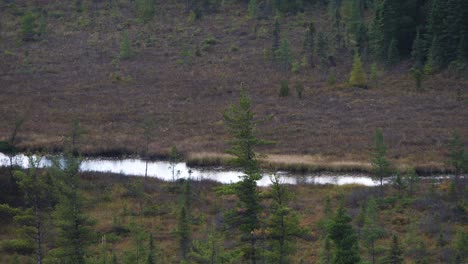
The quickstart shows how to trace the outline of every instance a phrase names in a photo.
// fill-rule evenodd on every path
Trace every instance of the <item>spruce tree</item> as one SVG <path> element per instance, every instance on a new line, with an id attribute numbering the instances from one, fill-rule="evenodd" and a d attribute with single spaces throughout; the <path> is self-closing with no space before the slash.
<path id="1" fill-rule="evenodd" d="M 368 202 L 366 208 L 365 214 L 364 225 L 362 231 L 362 240 L 367 249 L 371 259 L 371 263 L 374 264 L 376 263 L 376 243 L 379 238 L 383 235 L 383 230 L 378 224 L 378 209 L 376 200 L 372 197 Z"/>
<path id="2" fill-rule="evenodd" d="M 353 67 L 351 72 L 349 81 L 350 85 L 357 87 L 363 87 L 363 88 L 367 86 L 365 73 L 363 69 L 361 59 L 358 53 L 356 52 L 354 56 L 353 65 Z"/>
<path id="3" fill-rule="evenodd" d="M 89 246 L 90 232 L 88 227 L 91 223 L 87 216 L 83 213 L 84 201 L 80 189 L 80 179 L 78 174 L 80 169 L 81 159 L 76 157 L 69 152 L 65 155 L 63 160 L 55 160 L 50 170 L 51 174 L 56 181 L 56 185 L 58 186 L 60 195 L 59 202 L 54 213 L 59 230 L 59 241 L 58 245 L 60 249 L 59 254 L 60 259 L 67 263 L 76 263 L 78 264 L 85 263 L 85 257 L 87 245 Z"/>
<path id="4" fill-rule="evenodd" d="M 269 263 L 274 263 L 283 264 L 290 263 L 289 255 L 293 253 L 295 249 L 295 237 L 300 235 L 303 231 L 299 225 L 299 219 L 296 213 L 288 205 L 292 195 L 285 185 L 281 184 L 279 176 L 274 175 L 270 178 L 272 183 L 271 197 L 273 198 L 272 210 L 269 218 L 267 231 L 270 247 L 270 251 L 268 255 Z"/>
<path id="5" fill-rule="evenodd" d="M 132 54 L 130 41 L 129 39 L 128 32 L 124 32 L 123 35 L 121 42 L 120 49 L 120 54 L 119 58 L 123 60 L 125 60 L 131 58 Z"/>
<path id="6" fill-rule="evenodd" d="M 391 247 L 388 254 L 384 259 L 383 263 L 386 264 L 404 264 L 403 251 L 401 247 L 397 236 L 393 234 L 392 238 L 392 242 Z"/>
<path id="7" fill-rule="evenodd" d="M 412 66 L 421 70 L 424 64 L 425 52 L 424 42 L 421 36 L 420 35 L 420 31 L 418 30 L 415 38 L 413 42 L 412 51 L 411 55 L 414 62 L 414 66 Z"/>
<path id="8" fill-rule="evenodd" d="M 395 38 L 392 38 L 392 39 L 388 47 L 387 58 L 386 63 L 388 67 L 392 67 L 393 66 L 399 62 L 399 53 L 397 41 Z"/>
<path id="9" fill-rule="evenodd" d="M 189 213 L 188 213 L 186 208 L 185 205 L 182 205 L 179 211 L 178 219 L 177 232 L 178 237 L 179 249 L 181 253 L 182 259 L 186 261 L 188 260 L 188 254 L 190 249 L 191 241 L 191 226 L 189 217 Z"/>
<path id="10" fill-rule="evenodd" d="M 155 0 L 136 0 L 137 10 L 139 20 L 143 23 L 147 23 L 148 22 L 154 17 L 155 13 Z"/>
<path id="11" fill-rule="evenodd" d="M 310 23 L 307 28 L 305 32 L 303 47 L 305 58 L 306 56 L 307 63 L 309 66 L 314 67 L 314 61 L 315 41 L 315 28 L 314 23 Z"/>
<path id="12" fill-rule="evenodd" d="M 251 104 L 249 96 L 243 87 L 242 87 L 238 104 L 230 106 L 224 114 L 224 119 L 232 138 L 230 142 L 231 147 L 227 152 L 234 156 L 234 162 L 242 169 L 243 175 L 240 182 L 235 185 L 235 192 L 239 199 L 238 208 L 239 213 L 234 218 L 238 225 L 241 232 L 241 240 L 247 242 L 243 247 L 244 257 L 252 263 L 256 263 L 259 258 L 260 253 L 257 248 L 257 242 L 258 238 L 257 231 L 260 227 L 260 219 L 259 214 L 262 208 L 260 203 L 259 192 L 256 181 L 261 179 L 257 156 L 254 150 L 257 146 L 266 143 L 256 137 L 256 127 L 259 122 L 255 120 L 255 116 L 251 109 Z"/>
<path id="13" fill-rule="evenodd" d="M 383 182 L 384 178 L 390 176 L 391 173 L 390 164 L 386 157 L 387 149 L 387 145 L 385 144 L 383 134 L 381 129 L 376 129 L 374 138 L 375 144 L 372 154 L 371 161 L 373 172 L 372 176 L 374 180 L 378 180 L 380 183 L 381 194 L 383 195 Z"/>
<path id="14" fill-rule="evenodd" d="M 250 18 L 255 19 L 257 18 L 258 14 L 258 5 L 257 0 L 249 0 L 248 7 L 248 13 Z"/>
<path id="15" fill-rule="evenodd" d="M 326 36 L 323 32 L 319 32 L 317 36 L 316 51 L 316 57 L 319 58 L 319 63 L 320 67 L 325 68 L 327 68 L 328 64 L 328 61 L 327 63 L 329 53 L 328 46 L 329 44 Z"/>
<path id="16" fill-rule="evenodd" d="M 344 207 L 340 206 L 331 221 L 328 225 L 328 234 L 334 245 L 332 264 L 355 264 L 360 262 L 360 258 L 358 248 L 358 244 L 357 237 L 353 228 L 351 224 L 351 217 L 346 213 Z"/>
<path id="17" fill-rule="evenodd" d="M 285 37 L 283 37 L 280 48 L 276 51 L 276 57 L 281 68 L 284 73 L 288 72 L 291 66 L 292 61 L 291 52 L 288 39 Z"/>
<path id="18" fill-rule="evenodd" d="M 276 58 L 276 53 L 280 46 L 280 27 L 279 18 L 277 17 L 275 17 L 273 32 L 273 37 L 272 35 L 273 40 L 272 47 L 272 54 L 273 58 Z"/>
<path id="19" fill-rule="evenodd" d="M 30 41 L 34 40 L 36 23 L 35 25 L 35 17 L 31 12 L 27 12 L 22 16 L 21 21 L 21 28 L 22 40 L 25 41 Z"/>
<path id="20" fill-rule="evenodd" d="M 30 225 L 28 224 L 26 228 L 28 235 L 34 238 L 36 246 L 36 250 L 35 252 L 37 263 L 42 264 L 44 257 L 44 222 L 45 214 L 50 211 L 53 198 L 52 195 L 53 193 L 52 186 L 47 182 L 45 173 L 39 173 L 39 167 L 42 159 L 41 155 L 33 156 L 32 155 L 28 157 L 29 166 L 26 172 L 20 171 L 15 171 L 14 175 L 18 182 L 20 190 L 24 193 L 26 205 L 29 209 L 24 211 L 29 218 L 30 216 L 33 220 Z"/>

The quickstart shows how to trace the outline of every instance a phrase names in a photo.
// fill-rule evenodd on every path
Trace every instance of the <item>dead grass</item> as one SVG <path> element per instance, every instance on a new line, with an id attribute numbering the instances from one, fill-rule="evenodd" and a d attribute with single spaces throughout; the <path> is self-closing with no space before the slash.
<path id="1" fill-rule="evenodd" d="M 18 39 L 19 18 L 5 3 L 0 4 L 3 41 L 0 46 L 0 140 L 10 135 L 15 116 L 27 113 L 28 119 L 19 135 L 22 149 L 45 149 L 59 151 L 74 119 L 79 119 L 87 132 L 79 143 L 80 151 L 89 155 L 125 155 L 142 153 L 144 142 L 140 127 L 145 115 L 152 115 L 157 125 L 156 135 L 151 145 L 151 155 L 155 157 L 165 156 L 173 145 L 186 154 L 202 152 L 223 153 L 226 148 L 227 133 L 222 121 L 222 112 L 237 99 L 240 83 L 247 85 L 258 118 L 270 117 L 269 121 L 259 127 L 261 137 L 275 141 L 275 145 L 263 148 L 260 152 L 284 156 L 273 161 L 266 161 L 266 166 L 293 166 L 310 170 L 326 168 L 335 169 L 366 170 L 369 151 L 373 144 L 373 131 L 382 127 L 391 159 L 410 161 L 418 166 L 440 169 L 444 159 L 445 147 L 453 130 L 458 130 L 466 142 L 468 134 L 467 80 L 443 73 L 425 79 L 423 92 L 416 93 L 413 88 L 413 81 L 407 73 L 411 62 L 404 62 L 379 80 L 379 85 L 368 90 L 350 88 L 346 84 L 351 62 L 349 54 L 337 54 L 337 84 L 331 87 L 326 84 L 327 74 L 316 69 L 301 69 L 298 74 L 282 74 L 265 56 L 265 52 L 270 50 L 272 20 L 252 21 L 232 10 L 243 10 L 243 6 L 223 6 L 218 13 L 206 15 L 201 21 L 188 22 L 179 3 L 161 2 L 154 20 L 146 25 L 136 24 L 130 3 L 120 3 L 118 12 L 107 7 L 105 1 L 98 3 L 98 17 L 93 17 L 91 13 L 76 14 L 67 2 L 43 1 L 49 13 L 47 34 L 42 41 L 23 43 Z M 306 15 L 285 17 L 282 27 L 291 42 L 294 59 L 300 60 L 303 34 L 308 17 L 316 18 L 318 30 L 328 26 L 321 11 L 307 10 Z M 291 87 L 298 83 L 304 84 L 304 99 L 299 99 L 294 95 L 280 99 L 277 92 L 281 79 L 288 77 Z M 136 55 L 131 60 L 117 61 L 122 31 L 128 31 Z M 200 57 L 194 55 L 194 51 L 211 35 L 220 41 L 208 51 L 203 51 Z M 215 158 L 188 158 L 196 163 L 225 162 L 225 157 Z M 181 50 L 189 50 L 192 54 L 186 64 L 180 64 Z M 88 26 L 79 26 L 78 17 L 84 17 L 93 22 Z M 18 4 L 20 11 L 32 7 L 32 2 L 23 1 Z M 458 102 L 455 91 L 458 87 L 463 90 L 462 100 Z M 235 44 L 240 51 L 228 51 Z M 123 76 L 124 82 L 110 76 Z M 286 157 L 297 158 L 301 161 L 293 161 Z"/>

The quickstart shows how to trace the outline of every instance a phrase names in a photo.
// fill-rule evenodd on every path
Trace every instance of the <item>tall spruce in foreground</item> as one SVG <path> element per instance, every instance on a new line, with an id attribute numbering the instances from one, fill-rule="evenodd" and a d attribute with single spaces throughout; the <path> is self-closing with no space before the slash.
<path id="1" fill-rule="evenodd" d="M 292 195 L 285 185 L 280 183 L 280 177 L 275 175 L 270 178 L 272 183 L 272 189 L 270 194 L 273 201 L 271 208 L 272 210 L 268 223 L 268 237 L 271 251 L 268 254 L 269 263 L 274 263 L 283 264 L 290 263 L 289 256 L 291 254 L 295 251 L 295 237 L 299 236 L 304 231 L 300 228 L 298 215 L 288 205 Z"/>
<path id="2" fill-rule="evenodd" d="M 383 134 L 381 129 L 376 129 L 374 137 L 375 144 L 374 149 L 372 153 L 371 162 L 373 171 L 372 176 L 373 179 L 380 182 L 380 187 L 381 195 L 383 195 L 383 182 L 384 178 L 390 176 L 391 173 L 390 164 L 386 157 L 387 145 L 385 144 Z"/>
<path id="3" fill-rule="evenodd" d="M 340 206 L 332 219 L 328 225 L 328 233 L 330 238 L 333 242 L 334 246 L 332 264 L 355 264 L 360 262 L 360 258 L 359 254 L 357 237 L 353 228 L 351 224 L 351 218 L 345 211 L 344 207 Z"/>
<path id="4" fill-rule="evenodd" d="M 81 162 L 81 159 L 68 152 L 64 156 L 63 160 L 55 160 L 50 170 L 56 181 L 59 188 L 60 198 L 55 213 L 56 218 L 59 229 L 59 239 L 57 257 L 66 263 L 76 263 L 78 264 L 85 263 L 86 249 L 89 244 L 90 234 L 88 227 L 90 224 L 88 217 L 83 213 L 84 201 L 80 191 L 80 179 L 78 174 Z"/>
<path id="5" fill-rule="evenodd" d="M 257 248 L 258 232 L 260 225 L 260 221 L 259 214 L 262 208 L 260 203 L 259 192 L 256 181 L 261 178 L 256 154 L 254 150 L 256 146 L 266 143 L 256 137 L 256 126 L 259 122 L 254 120 L 255 116 L 251 109 L 251 101 L 244 88 L 242 87 L 238 104 L 230 106 L 224 114 L 224 119 L 231 136 L 233 139 L 229 142 L 231 147 L 227 152 L 235 157 L 234 161 L 241 168 L 244 175 L 241 176 L 241 181 L 235 185 L 235 193 L 239 198 L 237 214 L 234 216 L 241 232 L 241 239 L 245 244 L 243 247 L 244 257 L 252 263 L 257 263 L 260 253 Z"/>
<path id="6" fill-rule="evenodd" d="M 30 235 L 34 238 L 36 246 L 36 263 L 41 264 L 43 263 L 44 255 L 44 215 L 50 208 L 51 201 L 50 200 L 52 190 L 50 185 L 48 184 L 44 174 L 40 173 L 38 169 L 42 158 L 39 156 L 28 156 L 29 167 L 25 172 L 21 171 L 15 171 L 15 178 L 17 179 L 20 189 L 25 195 L 25 200 L 29 210 L 31 213 L 30 217 L 33 219 L 32 224 L 25 229 L 31 230 Z"/>

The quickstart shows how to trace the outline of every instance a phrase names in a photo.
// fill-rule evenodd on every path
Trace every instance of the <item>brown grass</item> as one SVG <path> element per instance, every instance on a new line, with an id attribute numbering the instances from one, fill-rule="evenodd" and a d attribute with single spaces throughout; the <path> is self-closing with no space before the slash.
<path id="1" fill-rule="evenodd" d="M 346 83 L 351 61 L 349 54 L 337 54 L 337 84 L 331 87 L 326 84 L 326 73 L 316 69 L 301 69 L 298 74 L 287 74 L 291 87 L 302 82 L 305 88 L 303 100 L 293 95 L 283 99 L 278 96 L 279 83 L 285 77 L 265 55 L 270 51 L 272 20 L 251 20 L 233 10 L 244 10 L 244 6 L 223 6 L 218 13 L 209 14 L 199 21 L 189 23 L 180 3 L 162 1 L 154 20 L 145 25 L 135 22 L 131 2 L 119 2 L 119 11 L 107 8 L 105 0 L 98 4 L 99 17 L 93 17 L 91 13 L 76 14 L 67 1 L 40 1 L 48 12 L 48 30 L 42 41 L 23 43 L 19 40 L 19 16 L 4 3 L 0 4 L 1 15 L 0 70 L 0 140 L 9 136 L 15 116 L 27 114 L 28 118 L 19 136 L 22 149 L 44 149 L 59 151 L 74 119 L 79 119 L 87 132 L 82 138 L 79 145 L 81 152 L 90 155 L 113 155 L 142 153 L 144 146 L 141 124 L 146 115 L 151 115 L 157 124 L 156 135 L 150 147 L 151 154 L 155 157 L 166 155 L 171 146 L 175 146 L 185 154 L 203 152 L 224 153 L 228 136 L 222 121 L 222 114 L 229 104 L 236 101 L 241 82 L 247 86 L 259 118 L 270 117 L 269 121 L 259 127 L 259 136 L 277 143 L 259 151 L 282 156 L 266 162 L 267 166 L 286 167 L 292 165 L 309 169 L 334 168 L 367 170 L 368 153 L 373 145 L 373 134 L 376 128 L 382 128 L 389 147 L 389 158 L 404 163 L 440 168 L 445 156 L 445 147 L 452 131 L 458 130 L 464 139 L 468 140 L 468 116 L 467 93 L 463 94 L 462 101 L 456 99 L 456 88 L 466 91 L 468 80 L 443 73 L 426 78 L 423 92 L 417 93 L 413 91 L 413 81 L 408 73 L 411 63 L 406 61 L 379 79 L 379 85 L 368 90 L 351 88 Z M 300 60 L 303 33 L 310 16 L 315 19 L 319 30 L 325 29 L 328 24 L 323 12 L 308 9 L 304 15 L 283 18 L 282 29 L 291 42 L 294 59 Z M 187 64 L 180 64 L 180 52 L 186 48 L 193 52 L 211 35 L 220 41 L 199 57 L 193 55 Z M 135 55 L 133 59 L 125 61 L 116 60 L 123 30 L 128 30 Z M 17 1 L 19 10 L 31 9 L 33 1 Z M 239 47 L 239 51 L 229 51 L 232 45 Z M 226 159 L 216 154 L 218 163 Z M 90 25 L 77 22 L 89 19 Z"/>

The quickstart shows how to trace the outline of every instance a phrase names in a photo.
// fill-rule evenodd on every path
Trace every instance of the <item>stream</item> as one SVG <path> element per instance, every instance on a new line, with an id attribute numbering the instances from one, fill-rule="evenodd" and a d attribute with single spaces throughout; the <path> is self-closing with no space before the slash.
<path id="1" fill-rule="evenodd" d="M 167 161 L 148 161 L 147 174 L 150 177 L 155 177 L 167 181 L 171 181 L 183 178 L 187 179 L 189 177 L 193 180 L 210 180 L 226 184 L 238 182 L 242 173 L 237 170 L 227 170 L 222 167 L 196 168 L 188 167 L 185 162 L 176 163 L 173 169 L 171 163 Z M 330 173 L 313 173 L 301 175 L 293 174 L 288 172 L 278 171 L 275 175 L 281 175 L 281 182 L 287 184 L 332 184 L 336 185 L 355 184 L 369 186 L 375 186 L 380 183 L 372 180 L 369 176 L 364 174 Z M 133 158 L 116 159 L 104 158 L 93 158 L 84 158 L 81 164 L 80 170 L 84 172 L 107 172 L 132 176 L 144 176 L 146 168 L 146 161 L 141 159 Z M 13 163 L 24 168 L 28 168 L 29 164 L 27 155 L 20 154 L 13 157 Z M 270 177 L 272 173 L 264 173 L 262 178 L 256 183 L 260 186 L 267 186 L 271 184 Z M 0 153 L 0 166 L 10 166 L 10 161 L 8 155 Z M 50 156 L 46 156 L 41 159 L 40 167 L 47 167 L 52 165 Z"/>

